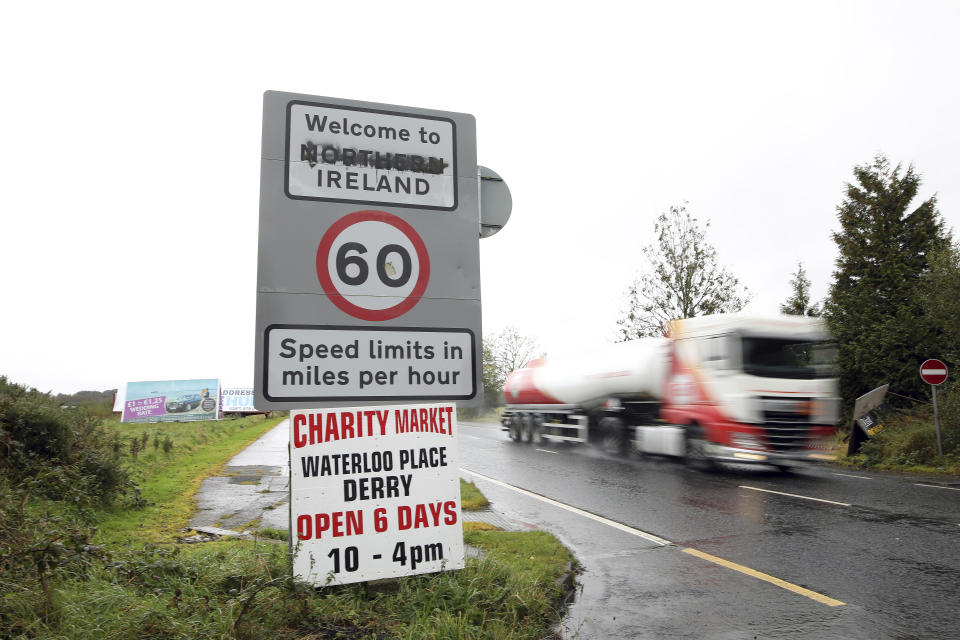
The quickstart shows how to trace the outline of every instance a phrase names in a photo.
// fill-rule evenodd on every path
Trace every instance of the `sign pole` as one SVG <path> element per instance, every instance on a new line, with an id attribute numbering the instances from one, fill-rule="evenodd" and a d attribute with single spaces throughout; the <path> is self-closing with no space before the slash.
<path id="1" fill-rule="evenodd" d="M 940 427 L 938 413 L 936 385 L 931 385 L 932 391 L 933 405 L 937 440 L 938 454 L 939 458 L 943 456 L 943 452 Z"/>

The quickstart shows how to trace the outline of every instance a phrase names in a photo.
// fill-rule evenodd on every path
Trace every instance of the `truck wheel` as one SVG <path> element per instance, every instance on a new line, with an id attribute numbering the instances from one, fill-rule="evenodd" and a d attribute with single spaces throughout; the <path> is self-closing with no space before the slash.
<path id="1" fill-rule="evenodd" d="M 540 445 L 543 441 L 542 433 L 543 429 L 543 417 L 538 414 L 532 414 L 531 425 L 530 440 L 533 444 Z"/>
<path id="2" fill-rule="evenodd" d="M 533 414 L 528 414 L 524 417 L 523 426 L 523 442 L 529 443 L 533 440 L 534 420 Z"/>
<path id="3" fill-rule="evenodd" d="M 709 458 L 706 448 L 707 443 L 702 431 L 697 425 L 691 425 L 686 428 L 685 443 L 685 462 L 689 467 L 705 471 L 714 471 L 716 467 L 715 463 Z"/>
<path id="4" fill-rule="evenodd" d="M 515 442 L 519 442 L 521 439 L 521 425 L 522 417 L 519 415 L 514 415 L 509 418 L 509 438 Z"/>
<path id="5" fill-rule="evenodd" d="M 630 441 L 627 430 L 621 419 L 613 417 L 605 417 L 600 420 L 598 426 L 601 433 L 601 446 L 604 451 L 619 456 L 627 456 L 630 452 Z"/>

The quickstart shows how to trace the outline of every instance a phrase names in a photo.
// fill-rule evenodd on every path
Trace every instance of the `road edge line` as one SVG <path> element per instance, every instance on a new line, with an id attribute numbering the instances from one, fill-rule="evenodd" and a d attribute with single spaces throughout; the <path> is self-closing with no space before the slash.
<path id="1" fill-rule="evenodd" d="M 585 517 L 619 530 L 655 543 L 662 546 L 672 546 L 672 542 L 663 538 L 603 517 L 573 506 L 560 502 L 530 491 L 509 484 L 461 467 L 460 471 L 464 472 L 510 490 Z"/>

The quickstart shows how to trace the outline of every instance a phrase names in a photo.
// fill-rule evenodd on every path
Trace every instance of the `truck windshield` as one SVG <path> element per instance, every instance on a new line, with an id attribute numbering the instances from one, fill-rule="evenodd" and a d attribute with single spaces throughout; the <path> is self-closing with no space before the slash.
<path id="1" fill-rule="evenodd" d="M 819 341 L 805 341 L 775 338 L 742 336 L 742 357 L 743 371 L 748 374 L 762 377 L 777 378 L 800 378 L 807 379 L 833 377 L 833 363 L 835 355 L 835 347 L 830 343 Z"/>

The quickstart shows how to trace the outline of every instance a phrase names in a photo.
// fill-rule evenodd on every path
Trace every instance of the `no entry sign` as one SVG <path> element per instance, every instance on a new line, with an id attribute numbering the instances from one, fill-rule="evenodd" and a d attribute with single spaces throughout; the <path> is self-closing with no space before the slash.
<path id="1" fill-rule="evenodd" d="M 270 91 L 264 94 L 255 358 L 255 405 L 260 410 L 345 406 L 360 400 L 371 405 L 411 401 L 455 401 L 462 407 L 476 406 L 481 400 L 481 312 L 479 262 L 480 214 L 475 122 L 472 115 Z"/>
<path id="2" fill-rule="evenodd" d="M 932 385 L 940 385 L 947 379 L 948 371 L 947 367 L 944 362 L 937 359 L 928 359 L 921 364 L 920 371 L 920 375 L 923 381 Z"/>

